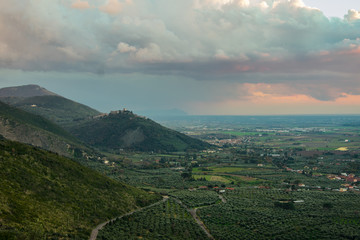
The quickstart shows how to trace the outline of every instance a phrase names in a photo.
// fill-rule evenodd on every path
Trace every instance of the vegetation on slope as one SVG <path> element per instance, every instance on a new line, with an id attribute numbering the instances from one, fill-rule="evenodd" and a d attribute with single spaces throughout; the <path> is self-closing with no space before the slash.
<path id="1" fill-rule="evenodd" d="M 164 239 L 175 239 L 179 240 L 186 239 L 204 240 L 209 239 L 200 227 L 196 223 L 188 211 L 181 205 L 174 200 L 170 199 L 155 206 L 122 218 L 116 220 L 111 222 L 107 225 L 99 233 L 98 239 L 103 240 L 132 239 L 147 239 L 151 240 Z"/>
<path id="2" fill-rule="evenodd" d="M 90 117 L 95 116 L 100 114 L 98 111 L 84 105 L 65 98 L 60 96 L 36 96 L 34 97 L 30 97 L 16 103 L 15 106 L 20 108 L 24 110 L 35 114 L 40 115 L 58 124 L 63 127 L 67 127 L 76 124 L 80 121 L 86 120 Z"/>
<path id="3" fill-rule="evenodd" d="M 5 99 L 14 98 L 14 100 L 20 100 L 24 98 L 36 96 L 53 95 L 58 95 L 48 90 L 37 85 L 31 84 L 28 85 L 17 86 L 11 87 L 1 88 L 0 91 L 0 97 L 1 99 Z"/>
<path id="4" fill-rule="evenodd" d="M 138 116 L 129 111 L 118 111 L 120 112 L 113 113 L 98 119 L 94 119 L 75 127 L 70 130 L 73 134 L 85 142 L 93 146 L 106 151 L 117 151 L 120 149 L 124 149 L 140 151 L 159 151 L 170 152 L 192 150 L 199 150 L 211 147 L 211 145 L 202 141 L 187 136 L 183 134 L 165 127 L 149 119 Z"/>
<path id="5" fill-rule="evenodd" d="M 0 116 L 1 118 L 10 120 L 15 121 L 18 123 L 34 127 L 40 129 L 45 130 L 56 135 L 60 136 L 75 142 L 79 141 L 69 133 L 57 125 L 50 121 L 40 116 L 33 114 L 27 112 L 17 108 L 13 107 L 10 106 L 4 103 L 0 102 Z"/>
<path id="6" fill-rule="evenodd" d="M 17 141 L 37 146 L 50 151 L 58 153 L 65 156 L 77 157 L 81 156 L 84 151 L 91 155 L 94 151 L 85 146 L 76 138 L 62 128 L 41 116 L 35 115 L 0 102 L 0 133 L 6 138 L 10 140 Z"/>
<path id="7" fill-rule="evenodd" d="M 159 196 L 146 193 L 138 189 L 110 179 L 71 160 L 52 153 L 19 143 L 1 139 L 0 146 L 0 239 L 87 239 L 90 234 L 91 229 L 101 222 L 129 211 L 140 206 L 144 206 L 158 200 Z"/>
<path id="8" fill-rule="evenodd" d="M 24 97 L 18 92 L 25 91 L 26 86 L 16 88 L 16 96 L 11 96 L 12 92 L 6 94 L 6 99 L 15 98 L 10 101 L 12 105 L 26 111 L 46 118 L 70 131 L 85 142 L 105 151 L 118 151 L 122 149 L 142 151 L 156 151 L 169 152 L 195 150 L 199 150 L 209 148 L 209 144 L 164 127 L 151 120 L 135 115 L 128 111 L 124 111 L 99 118 L 100 112 L 89 107 L 75 102 L 52 93 L 53 94 L 40 93 L 46 95 L 28 97 Z M 29 87 L 38 93 L 33 89 L 35 86 Z"/>

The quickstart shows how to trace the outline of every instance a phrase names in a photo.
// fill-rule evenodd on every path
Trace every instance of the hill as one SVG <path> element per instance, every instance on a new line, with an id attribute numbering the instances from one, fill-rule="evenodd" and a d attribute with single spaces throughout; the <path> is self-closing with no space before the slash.
<path id="1" fill-rule="evenodd" d="M 201 150 L 211 147 L 211 145 L 202 141 L 187 136 L 183 134 L 165 127 L 149 119 L 137 115 L 127 110 L 120 111 L 115 111 L 101 117 L 95 118 L 89 121 L 74 127 L 69 130 L 80 139 L 93 146 L 102 150 L 109 151 L 119 151 L 119 149 L 124 149 L 140 151 L 160 151 L 169 152 L 193 150 Z"/>
<path id="2" fill-rule="evenodd" d="M 93 116 L 101 114 L 96 110 L 84 105 L 65 98 L 36 85 L 24 85 L 26 86 L 10 87 L 0 89 L 0 100 L 11 105 L 15 106 L 28 112 L 42 116 L 63 127 L 67 127 L 77 123 L 79 121 L 85 120 Z"/>
<path id="3" fill-rule="evenodd" d="M 0 98 L 12 98 L 10 97 L 17 98 L 26 98 L 36 96 L 43 96 L 47 95 L 54 96 L 58 95 L 48 90 L 37 85 L 30 84 L 32 85 L 27 85 L 15 87 L 8 87 L 0 89 Z"/>
<path id="4" fill-rule="evenodd" d="M 24 110 L 44 117 L 65 128 L 76 124 L 93 116 L 99 115 L 100 112 L 82 104 L 73 101 L 60 96 L 36 96 L 34 97 L 26 98 L 22 100 L 15 103 L 14 106 Z"/>
<path id="5" fill-rule="evenodd" d="M 1 139 L 0 146 L 0 239 L 88 239 L 91 229 L 101 222 L 124 213 L 141 206 L 147 205 L 159 199 L 158 195 L 151 194 L 108 178 L 73 161 L 64 157 L 20 143 Z"/>
<path id="6" fill-rule="evenodd" d="M 0 134 L 6 138 L 12 140 L 30 144 L 58 153 L 65 156 L 74 156 L 74 153 L 87 149 L 79 140 L 57 125 L 42 117 L 10 106 L 4 103 L 0 102 Z"/>
<path id="7" fill-rule="evenodd" d="M 122 149 L 141 151 L 158 151 L 168 152 L 194 150 L 202 150 L 210 147 L 210 145 L 197 139 L 192 138 L 173 130 L 168 129 L 149 119 L 138 116 L 128 111 L 117 111 L 110 114 L 103 114 L 89 107 L 65 98 L 55 94 L 46 94 L 39 96 L 35 96 L 18 98 L 20 92 L 24 92 L 24 96 L 28 88 L 42 88 L 31 85 L 33 87 L 25 86 L 16 87 L 17 90 L 11 91 L 7 90 L 7 97 L 11 96 L 12 91 L 17 93 L 12 97 L 18 100 L 11 102 L 12 105 L 28 112 L 36 114 L 48 119 L 64 128 L 72 133 L 81 140 L 104 151 L 116 152 Z M 33 94 L 37 93 L 34 89 Z"/>

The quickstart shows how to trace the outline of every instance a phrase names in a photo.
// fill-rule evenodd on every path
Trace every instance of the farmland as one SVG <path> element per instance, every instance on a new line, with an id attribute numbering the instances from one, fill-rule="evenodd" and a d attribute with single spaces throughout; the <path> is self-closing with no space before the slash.
<path id="1" fill-rule="evenodd" d="M 180 200 L 187 206 L 191 208 L 204 206 L 211 205 L 221 201 L 220 200 L 218 194 L 214 191 L 208 191 L 204 190 L 196 191 L 183 190 L 181 191 L 176 191 L 169 194 L 169 195 L 174 197 Z"/>
<path id="2" fill-rule="evenodd" d="M 129 239 L 154 239 L 160 236 L 171 239 L 186 238 L 192 239 L 195 233 L 202 237 L 201 226 L 191 223 L 181 223 L 187 235 L 177 230 L 178 216 L 184 219 L 199 218 L 214 239 L 360 239 L 360 158 L 360 128 L 355 123 L 358 119 L 349 117 L 342 119 L 313 118 L 283 122 L 281 128 L 276 121 L 265 123 L 252 119 L 252 123 L 245 123 L 241 126 L 225 120 L 222 126 L 217 122 L 206 122 L 206 128 L 197 121 L 191 125 L 191 121 L 184 124 L 176 123 L 178 129 L 216 145 L 216 149 L 199 152 L 177 152 L 165 154 L 153 153 L 126 153 L 115 156 L 109 156 L 109 161 L 115 163 L 103 168 L 103 172 L 111 177 L 141 188 L 147 191 L 158 192 L 170 198 L 168 204 L 174 207 L 159 206 L 118 220 L 110 225 L 105 227 L 101 239 L 115 239 L 110 237 L 116 233 Z M 155 227 L 145 221 L 136 220 L 136 227 L 129 225 L 134 219 L 147 219 L 158 216 L 159 211 L 165 214 L 164 227 Z M 163 228 L 167 228 L 168 235 L 165 234 Z M 167 212 L 173 208 L 172 213 Z"/>
<path id="3" fill-rule="evenodd" d="M 97 239 L 104 239 L 108 240 L 115 239 L 179 239 L 207 239 L 207 237 L 203 231 L 197 226 L 194 220 L 184 207 L 175 201 L 171 199 L 146 210 L 132 214 L 110 222 L 105 229 L 101 230 Z"/>
<path id="4" fill-rule="evenodd" d="M 333 239 L 338 238 L 356 239 L 360 237 L 359 224 L 347 224 L 341 223 L 351 219 L 360 219 L 357 210 L 360 203 L 360 195 L 348 193 L 347 194 L 326 192 L 286 192 L 277 190 L 259 189 L 250 189 L 242 188 L 235 191 L 229 192 L 224 195 L 227 201 L 226 203 L 200 209 L 200 216 L 209 228 L 216 239 L 267 239 L 271 238 L 280 239 Z"/>

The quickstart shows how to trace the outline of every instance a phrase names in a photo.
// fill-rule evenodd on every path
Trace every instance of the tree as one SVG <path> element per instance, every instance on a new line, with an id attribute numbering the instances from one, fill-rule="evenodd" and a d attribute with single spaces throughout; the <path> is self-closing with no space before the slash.
<path id="1" fill-rule="evenodd" d="M 295 207 L 294 203 L 290 201 L 291 202 L 275 202 L 274 206 L 277 207 L 290 210 L 294 210 L 295 208 Z"/>
<path id="2" fill-rule="evenodd" d="M 333 208 L 333 204 L 329 202 L 325 202 L 324 204 L 323 202 L 323 208 L 325 209 L 329 209 Z"/>
<path id="3" fill-rule="evenodd" d="M 191 172 L 183 172 L 181 175 L 182 178 L 186 180 L 186 179 L 190 179 L 192 176 Z"/>

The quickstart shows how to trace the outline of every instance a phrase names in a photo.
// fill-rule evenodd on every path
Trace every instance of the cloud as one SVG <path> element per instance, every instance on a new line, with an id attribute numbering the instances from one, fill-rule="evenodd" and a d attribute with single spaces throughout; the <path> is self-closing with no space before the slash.
<path id="1" fill-rule="evenodd" d="M 340 87 L 330 85 L 325 82 L 316 84 L 312 83 L 303 84 L 295 83 L 291 84 L 283 83 L 268 84 L 264 83 L 256 83 L 258 84 L 247 83 L 239 85 L 238 88 L 241 93 L 242 98 L 251 98 L 255 96 L 267 97 L 271 97 L 273 99 L 286 97 L 290 97 L 300 95 L 308 96 L 319 101 L 333 101 L 346 95 L 343 91 L 351 92 L 353 94 L 359 94 L 360 92 L 349 89 L 343 89 Z"/>
<path id="2" fill-rule="evenodd" d="M 79 0 L 28 1 L 0 1 L 0 69 L 19 69 L 31 71 L 85 72 L 114 74 L 119 73 L 134 73 L 179 76 L 204 81 L 220 81 L 225 84 L 234 83 L 297 85 L 290 90 L 295 93 L 307 95 L 323 101 L 330 101 L 346 94 L 358 94 L 359 85 L 357 76 L 360 63 L 360 27 L 359 12 L 351 9 L 344 18 L 327 18 L 320 10 L 308 7 L 300 0 L 257 1 L 239 0 L 185 0 L 173 2 L 165 0 L 150 1 L 136 0 L 100 0 L 91 2 Z M 322 91 L 325 81 L 332 91 Z M 76 9 L 89 9 L 80 12 Z"/>
<path id="3" fill-rule="evenodd" d="M 72 3 L 71 7 L 73 8 L 80 9 L 86 9 L 90 8 L 90 6 L 88 2 L 86 1 L 76 0 L 76 1 Z"/>
<path id="4" fill-rule="evenodd" d="M 162 60 L 162 55 L 160 47 L 156 44 L 152 43 L 150 43 L 148 47 L 139 49 L 135 54 L 133 57 L 134 57 L 136 61 L 141 62 L 158 62 Z"/>
<path id="5" fill-rule="evenodd" d="M 62 52 L 68 57 L 71 59 L 78 60 L 84 60 L 84 57 L 77 53 L 76 53 L 72 47 L 58 47 L 57 49 Z"/>
<path id="6" fill-rule="evenodd" d="M 100 9 L 100 10 L 109 14 L 116 14 L 120 13 L 123 9 L 123 3 L 121 3 L 117 0 L 107 0 L 106 4 L 98 8 Z"/>
<path id="7" fill-rule="evenodd" d="M 356 21 L 360 19 L 360 12 L 356 10 L 352 9 L 351 8 L 348 12 L 348 14 L 347 14 L 343 17 L 349 21 L 349 22 Z"/>
<path id="8" fill-rule="evenodd" d="M 129 45 L 129 44 L 122 42 L 121 41 L 118 45 L 117 50 L 121 53 L 135 52 L 137 51 L 136 47 L 132 46 Z"/>
<path id="9" fill-rule="evenodd" d="M 222 49 L 218 49 L 216 52 L 215 56 L 214 54 L 215 59 L 220 60 L 229 60 L 230 58 L 230 57 L 226 55 L 226 54 Z"/>

